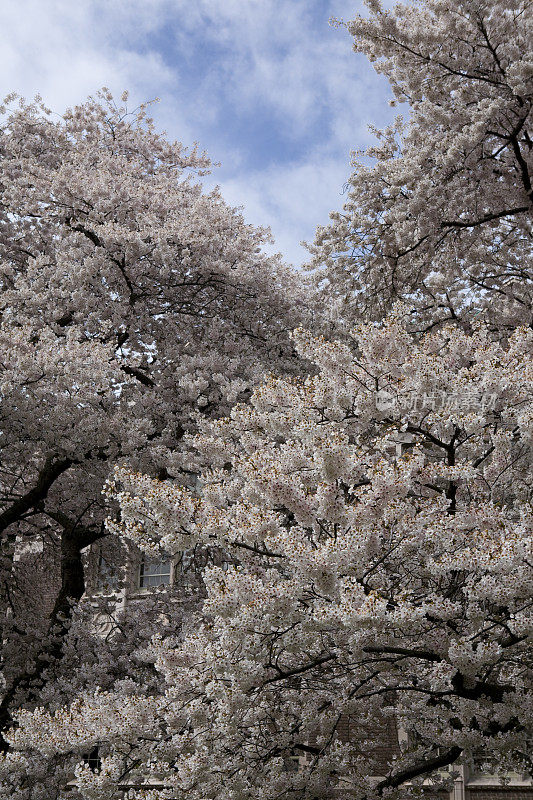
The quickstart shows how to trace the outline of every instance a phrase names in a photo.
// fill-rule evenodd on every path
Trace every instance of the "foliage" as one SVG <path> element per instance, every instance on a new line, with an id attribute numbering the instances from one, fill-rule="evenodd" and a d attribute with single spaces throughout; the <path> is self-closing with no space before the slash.
<path id="1" fill-rule="evenodd" d="M 61 218 L 70 250 L 57 259 L 58 275 L 73 259 L 102 277 L 65 294 L 60 318 L 49 321 L 49 296 L 37 278 L 46 263 L 28 260 L 16 287 L 24 301 L 17 318 L 24 326 L 38 319 L 34 335 L 83 330 L 76 342 L 112 348 L 109 370 L 137 380 L 113 383 L 104 368 L 87 395 L 106 380 L 104 425 L 117 425 L 119 447 L 105 451 L 104 465 L 119 462 L 106 494 L 121 510 L 106 523 L 116 541 L 132 542 L 148 553 L 205 550 L 224 553 L 225 563 L 204 569 L 205 601 L 184 613 L 169 601 L 159 630 L 151 638 L 137 606 L 128 636 L 117 633 L 108 653 L 126 652 L 132 668 L 108 672 L 58 690 L 52 683 L 44 705 L 21 704 L 5 737 L 10 748 L 0 765 L 5 797 L 28 800 L 60 797 L 67 776 L 74 772 L 78 797 L 95 800 L 119 797 L 120 785 L 146 782 L 145 798 L 312 800 L 331 795 L 349 800 L 422 794 L 425 779 L 437 790 L 449 765 L 482 752 L 502 770 L 531 771 L 533 702 L 531 666 L 533 565 L 532 514 L 532 354 L 530 274 L 531 142 L 527 127 L 531 105 L 530 18 L 527 1 L 427 0 L 385 12 L 378 0 L 368 0 L 369 16 L 348 23 L 357 47 L 389 78 L 397 99 L 410 105 L 410 119 L 378 134 L 374 166 L 357 166 L 344 212 L 318 233 L 313 253 L 321 295 L 340 341 L 327 341 L 309 323 L 292 334 L 301 361 L 315 368 L 295 378 L 290 346 L 277 350 L 289 313 L 278 328 L 270 287 L 263 291 L 265 319 L 275 332 L 260 345 L 258 370 L 269 370 L 249 400 L 239 375 L 254 376 L 248 349 L 200 373 L 214 393 L 213 414 L 190 414 L 199 406 L 211 411 L 211 397 L 192 369 L 174 383 L 177 352 L 167 320 L 179 281 L 160 286 L 158 267 L 192 258 L 210 299 L 214 284 L 202 280 L 214 245 L 186 254 L 174 229 L 158 238 L 152 259 L 153 240 L 138 221 L 164 205 L 170 162 L 160 152 L 142 174 L 163 173 L 146 207 L 129 215 L 114 197 L 112 226 L 106 220 L 105 199 L 95 228 L 89 206 Z M 402 744 L 384 765 L 376 756 L 379 736 L 390 719 L 403 730 Z M 33 182 L 19 236 L 43 236 L 55 248 L 48 211 L 41 226 L 33 221 Z M 233 258 L 254 252 L 245 231 L 228 261 L 222 259 L 223 285 L 232 291 Z M 124 142 L 121 167 L 127 177 L 138 168 L 128 127 L 115 120 Z M 180 447 L 170 447 L 165 419 L 172 419 L 175 393 L 185 401 L 179 409 Z M 213 339 L 223 328 L 207 319 L 208 300 L 194 322 Z M 132 445 L 121 424 L 124 398 L 132 409 Z M 102 769 L 94 770 L 81 758 L 98 744 Z M 180 468 L 196 472 L 204 465 L 196 483 L 174 480 Z M 142 277 L 125 280 L 123 255 L 140 269 Z M 248 333 L 253 318 L 245 291 L 243 312 Z M 54 668 L 69 664 L 67 639 Z M 63 470 L 59 454 L 46 469 Z M 211 243 L 212 218 L 201 230 Z M 40 143 L 30 164 L 37 174 Z M 114 127 L 105 140 L 114 154 Z M 117 256 L 115 230 L 124 246 Z"/>
<path id="2" fill-rule="evenodd" d="M 362 313 L 378 320 L 398 297 L 416 306 L 416 329 L 423 330 L 440 320 L 468 319 L 468 309 L 487 309 L 493 325 L 513 327 L 517 320 L 526 325 L 531 324 L 531 229 L 533 144 L 531 138 L 533 17 L 530 0 L 462 0 L 450 4 L 443 0 L 426 0 L 384 10 L 379 0 L 368 0 L 369 16 L 356 18 L 346 26 L 354 38 L 354 49 L 367 55 L 379 72 L 388 78 L 397 103 L 407 104 L 408 119 L 399 116 L 394 124 L 382 131 L 376 131 L 377 141 L 366 153 L 356 153 L 344 211 L 331 214 L 331 224 L 318 229 L 312 264 L 318 268 L 326 298 L 343 320 L 356 320 Z"/>
<path id="3" fill-rule="evenodd" d="M 217 189 L 205 193 L 199 180 L 209 168 L 208 156 L 158 134 L 144 107 L 128 112 L 126 95 L 119 106 L 106 90 L 57 119 L 38 101 L 29 105 L 10 96 L 2 109 L 0 193 L 0 494 L 2 646 L 5 685 L 0 706 L 0 747 L 10 747 L 2 735 L 12 723 L 13 708 L 30 707 L 56 677 L 54 668 L 64 655 L 71 611 L 85 591 L 84 549 L 105 536 L 102 485 L 116 461 L 147 472 L 186 481 L 197 466 L 182 448 L 183 433 L 196 430 L 197 419 L 227 413 L 236 399 L 244 399 L 267 367 L 294 370 L 294 352 L 288 333 L 302 316 L 305 297 L 301 283 L 276 257 L 266 257 L 260 249 L 269 234 L 246 225 L 238 211 L 225 205 Z"/>
<path id="4" fill-rule="evenodd" d="M 432 773 L 464 755 L 467 759 L 480 750 L 506 768 L 529 769 L 532 710 L 531 663 L 533 556 L 531 492 L 532 418 L 531 332 L 518 327 L 505 348 L 493 341 L 485 324 L 469 335 L 449 327 L 427 334 L 414 346 L 403 308 L 379 326 L 361 325 L 354 333 L 353 347 L 330 343 L 298 330 L 294 336 L 301 354 L 317 363 L 319 374 L 301 381 L 269 378 L 254 393 L 250 405 L 241 405 L 196 438 L 196 446 L 214 467 L 203 474 L 201 495 L 122 469 L 112 485 L 122 509 L 121 533 L 148 550 L 161 546 L 171 553 L 198 543 L 223 547 L 229 564 L 204 571 L 208 599 L 182 641 L 155 635 L 151 646 L 153 662 L 167 685 L 164 697 L 144 696 L 138 688 L 116 714 L 117 694 L 86 694 L 66 711 L 21 714 L 12 741 L 16 750 L 41 754 L 72 751 L 73 743 L 105 742 L 108 752 L 100 778 L 80 767 L 77 780 L 84 797 L 105 798 L 134 761 L 172 790 L 171 797 L 321 797 L 334 785 L 345 798 L 371 796 Z M 410 740 L 376 788 L 373 758 L 379 721 L 393 715 Z M 336 732 L 346 716 L 354 721 L 349 742 L 341 742 Z M 307 756 L 296 773 L 288 768 L 294 756 Z"/>

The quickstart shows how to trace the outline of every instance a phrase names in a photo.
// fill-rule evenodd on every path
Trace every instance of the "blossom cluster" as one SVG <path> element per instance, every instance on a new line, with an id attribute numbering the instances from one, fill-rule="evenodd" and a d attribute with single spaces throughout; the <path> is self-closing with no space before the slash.
<path id="1" fill-rule="evenodd" d="M 160 542 L 169 550 L 198 545 L 223 549 L 227 565 L 210 567 L 203 572 L 208 598 L 179 642 L 154 638 L 151 655 L 167 689 L 157 714 L 165 735 L 154 735 L 147 722 L 134 731 L 126 720 L 112 736 L 102 724 L 92 738 L 105 743 L 116 757 L 128 740 L 149 774 L 163 773 L 165 786 L 194 798 L 244 796 L 274 799 L 281 792 L 350 784 L 350 798 L 371 792 L 372 732 L 392 712 L 417 744 L 398 755 L 397 765 L 415 763 L 429 745 L 472 752 L 481 747 L 505 764 L 524 765 L 533 709 L 528 670 L 533 625 L 532 606 L 533 509 L 527 494 L 531 485 L 533 338 L 527 329 L 517 329 L 504 345 L 493 342 L 488 327 L 470 334 L 444 327 L 404 346 L 410 317 L 400 308 L 380 325 L 358 326 L 351 348 L 297 330 L 293 336 L 303 358 L 319 362 L 319 372 L 302 380 L 265 378 L 247 405 L 236 406 L 228 419 L 208 424 L 192 440 L 212 464 L 194 492 L 121 469 L 110 487 L 121 504 L 120 534 L 144 548 Z M 489 391 L 496 396 L 494 407 L 461 414 L 455 409 L 404 408 L 400 401 L 382 413 L 374 405 L 375 386 L 384 383 L 393 396 L 406 388 L 437 392 L 452 381 L 470 392 Z M 92 730 L 90 697 L 85 707 L 70 706 L 67 716 L 76 729 Z M 20 721 L 19 737 L 38 737 L 43 727 L 31 714 Z M 341 718 L 359 721 L 348 743 L 337 736 Z M 307 748 L 312 755 L 295 773 L 286 766 Z M 66 723 L 47 718 L 47 730 Z M 505 715 L 496 721 L 495 712 L 504 706 Z"/>

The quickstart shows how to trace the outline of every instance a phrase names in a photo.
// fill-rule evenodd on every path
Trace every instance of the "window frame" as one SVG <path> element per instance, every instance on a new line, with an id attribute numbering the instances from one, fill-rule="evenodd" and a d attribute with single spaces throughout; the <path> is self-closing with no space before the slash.
<path id="1" fill-rule="evenodd" d="M 114 596 L 118 594 L 121 584 L 121 579 L 117 571 L 103 554 L 102 547 L 99 547 L 97 555 L 96 570 L 94 585 L 94 594 L 108 596 Z"/>
<path id="2" fill-rule="evenodd" d="M 171 586 L 174 582 L 174 571 L 173 560 L 170 556 L 158 560 L 149 558 L 143 556 L 137 570 L 137 589 L 141 591 L 145 591 L 158 588 L 162 586 Z M 164 565 L 168 565 L 168 570 L 157 572 L 153 570 L 146 572 L 146 566 L 152 565 L 154 569 L 160 568 Z M 162 580 L 157 583 L 144 583 L 144 579 L 153 579 L 158 578 L 169 578 L 163 582 Z"/>

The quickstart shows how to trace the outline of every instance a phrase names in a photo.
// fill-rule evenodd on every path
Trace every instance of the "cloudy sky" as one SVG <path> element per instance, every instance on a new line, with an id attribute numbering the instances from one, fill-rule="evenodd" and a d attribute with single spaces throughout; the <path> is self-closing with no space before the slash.
<path id="1" fill-rule="evenodd" d="M 79 102 L 105 85 L 118 97 L 127 88 L 133 103 L 160 97 L 152 112 L 159 128 L 187 144 L 197 140 L 220 165 L 213 177 L 230 205 L 242 206 L 246 221 L 271 227 L 279 250 L 290 263 L 301 264 L 307 257 L 300 240 L 312 240 L 317 225 L 327 223 L 329 211 L 343 206 L 343 186 L 348 176 L 350 151 L 370 144 L 369 124 L 383 125 L 392 119 L 387 84 L 360 55 L 353 54 L 347 30 L 328 25 L 331 16 L 348 20 L 363 9 L 362 0 L 0 0 L 0 95 L 15 91 L 29 99 L 39 92 L 55 113 Z"/>

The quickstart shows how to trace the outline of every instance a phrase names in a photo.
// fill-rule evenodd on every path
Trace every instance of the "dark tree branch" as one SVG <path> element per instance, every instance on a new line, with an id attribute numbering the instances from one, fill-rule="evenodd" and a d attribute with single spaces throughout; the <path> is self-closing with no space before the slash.
<path id="1" fill-rule="evenodd" d="M 441 662 L 443 661 L 442 657 L 437 654 L 430 651 L 419 649 L 414 649 L 398 647 L 378 646 L 369 646 L 363 648 L 363 652 L 371 654 L 381 654 L 402 655 L 433 662 Z"/>
<path id="2" fill-rule="evenodd" d="M 143 372 L 137 368 L 126 365 L 121 365 L 122 371 L 131 376 L 134 377 L 142 384 L 149 387 L 153 387 L 157 384 L 148 376 Z"/>
<path id="3" fill-rule="evenodd" d="M 443 753 L 431 759 L 421 762 L 391 775 L 377 784 L 375 790 L 381 795 L 385 789 L 395 788 L 413 779 L 422 775 L 428 775 L 440 768 L 452 764 L 458 759 L 462 752 L 462 748 L 458 746 L 453 746 Z"/>
<path id="4" fill-rule="evenodd" d="M 26 700 L 30 702 L 38 698 L 40 689 L 44 682 L 44 674 L 50 664 L 62 658 L 65 637 L 68 631 L 73 603 L 80 600 L 85 591 L 85 581 L 82 551 L 87 546 L 105 535 L 104 523 L 98 528 L 87 528 L 61 512 L 46 512 L 48 516 L 60 524 L 63 529 L 61 537 L 61 586 L 50 614 L 47 633 L 41 650 L 35 658 L 30 660 L 29 667 L 13 679 L 0 704 L 0 752 L 7 752 L 9 744 L 3 735 L 12 724 L 11 705 L 20 691 L 27 691 Z"/>
<path id="5" fill-rule="evenodd" d="M 54 460 L 54 456 L 49 456 L 46 460 L 44 465 L 38 475 L 37 481 L 34 487 L 15 501 L 6 509 L 0 515 L 0 533 L 2 532 L 12 524 L 20 520 L 25 513 L 39 505 L 46 497 L 49 490 L 58 477 L 71 467 L 74 461 L 68 458 Z"/>
<path id="6" fill-rule="evenodd" d="M 263 686 L 298 675 L 302 674 L 337 658 L 334 654 L 329 654 L 300 667 L 291 670 L 283 671 L 279 667 L 272 665 L 266 665 L 278 670 L 279 674 L 264 681 L 262 685 Z"/>
<path id="7" fill-rule="evenodd" d="M 512 216 L 529 211 L 530 210 L 528 206 L 515 207 L 517 208 L 507 209 L 499 212 L 488 214 L 476 220 L 466 221 L 444 221 L 440 224 L 442 228 L 462 228 L 460 229 L 476 227 L 491 221 L 508 216 Z"/>

